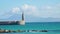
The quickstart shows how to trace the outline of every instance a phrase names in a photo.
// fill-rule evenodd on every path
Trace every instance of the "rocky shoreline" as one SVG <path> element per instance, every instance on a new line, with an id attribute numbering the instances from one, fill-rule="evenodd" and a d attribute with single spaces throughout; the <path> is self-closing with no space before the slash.
<path id="1" fill-rule="evenodd" d="M 48 32 L 48 30 L 15 30 L 17 31 L 11 30 L 4 30 L 0 29 L 0 33 L 13 33 L 24 32 Z"/>

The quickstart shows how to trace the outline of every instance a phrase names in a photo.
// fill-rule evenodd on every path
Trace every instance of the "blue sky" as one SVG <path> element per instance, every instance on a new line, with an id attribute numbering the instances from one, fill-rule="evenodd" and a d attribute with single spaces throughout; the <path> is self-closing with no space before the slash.
<path id="1" fill-rule="evenodd" d="M 31 22 L 44 22 L 44 21 L 48 22 L 55 21 L 53 22 L 58 21 L 60 21 L 60 0 L 0 0 L 0 20 L 21 20 L 21 15 L 22 11 L 24 11 L 25 19 L 26 21 Z"/>

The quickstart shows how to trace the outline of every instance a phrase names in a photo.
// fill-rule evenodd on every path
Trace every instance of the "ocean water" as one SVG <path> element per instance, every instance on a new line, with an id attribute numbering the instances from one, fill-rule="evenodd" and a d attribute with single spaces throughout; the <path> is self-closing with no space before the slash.
<path id="1" fill-rule="evenodd" d="M 0 25 L 1 30 L 2 29 L 11 30 L 48 30 L 48 32 L 29 32 L 17 33 L 0 33 L 1 34 L 60 34 L 60 22 L 28 22 L 30 23 L 26 22 L 26 25 L 22 26 L 23 25 Z"/>

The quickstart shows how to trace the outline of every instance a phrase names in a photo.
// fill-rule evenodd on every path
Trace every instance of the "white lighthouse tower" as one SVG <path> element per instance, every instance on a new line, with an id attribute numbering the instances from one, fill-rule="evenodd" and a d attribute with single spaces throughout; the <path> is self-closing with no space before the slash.
<path id="1" fill-rule="evenodd" d="M 24 14 L 22 11 L 22 20 L 20 21 L 20 25 L 25 25 Z"/>

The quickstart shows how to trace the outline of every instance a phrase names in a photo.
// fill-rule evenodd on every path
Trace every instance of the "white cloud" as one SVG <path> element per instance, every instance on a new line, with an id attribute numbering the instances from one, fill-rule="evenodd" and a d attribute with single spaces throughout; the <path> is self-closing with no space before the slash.
<path id="1" fill-rule="evenodd" d="M 55 18 L 60 18 L 59 14 L 60 16 L 60 12 L 58 11 L 60 11 L 58 6 L 45 6 L 39 7 L 41 8 L 31 5 L 26 4 L 22 5 L 19 9 L 19 7 L 13 8 L 13 13 L 19 13 L 23 11 L 24 11 L 25 15 L 30 15 L 36 17 L 41 17 L 46 18 L 50 17 Z M 20 8 L 21 8 L 21 9 L 20 10 Z M 40 9 L 40 10 L 39 11 L 39 9 Z"/>
<path id="2" fill-rule="evenodd" d="M 24 11 L 26 15 L 38 16 L 39 14 L 40 13 L 36 10 L 38 10 L 36 6 L 28 5 L 29 4 L 24 4 L 22 7 L 22 8 Z"/>
<path id="3" fill-rule="evenodd" d="M 16 8 L 12 8 L 12 12 L 14 13 L 18 13 L 20 10 L 20 8 L 18 7 L 14 7 Z"/>
<path id="4" fill-rule="evenodd" d="M 18 7 L 14 7 L 16 8 L 11 8 L 13 9 L 9 12 L 10 11 L 1 12 L 0 17 L 0 19 L 7 19 L 14 15 L 15 14 L 21 13 L 20 12 L 20 8 Z"/>
<path id="5" fill-rule="evenodd" d="M 26 4 L 24 4 L 22 7 L 23 10 L 26 10 L 30 7 Z"/>
<path id="6" fill-rule="evenodd" d="M 51 9 L 53 8 L 50 6 L 41 6 L 40 9 L 46 10 Z"/>
<path id="7" fill-rule="evenodd" d="M 60 18 L 59 14 L 60 16 L 60 8 L 58 6 L 54 5 L 55 6 L 44 6 L 40 7 L 40 13 L 41 15 L 40 16 L 48 18 L 49 17 L 56 18 Z"/>

